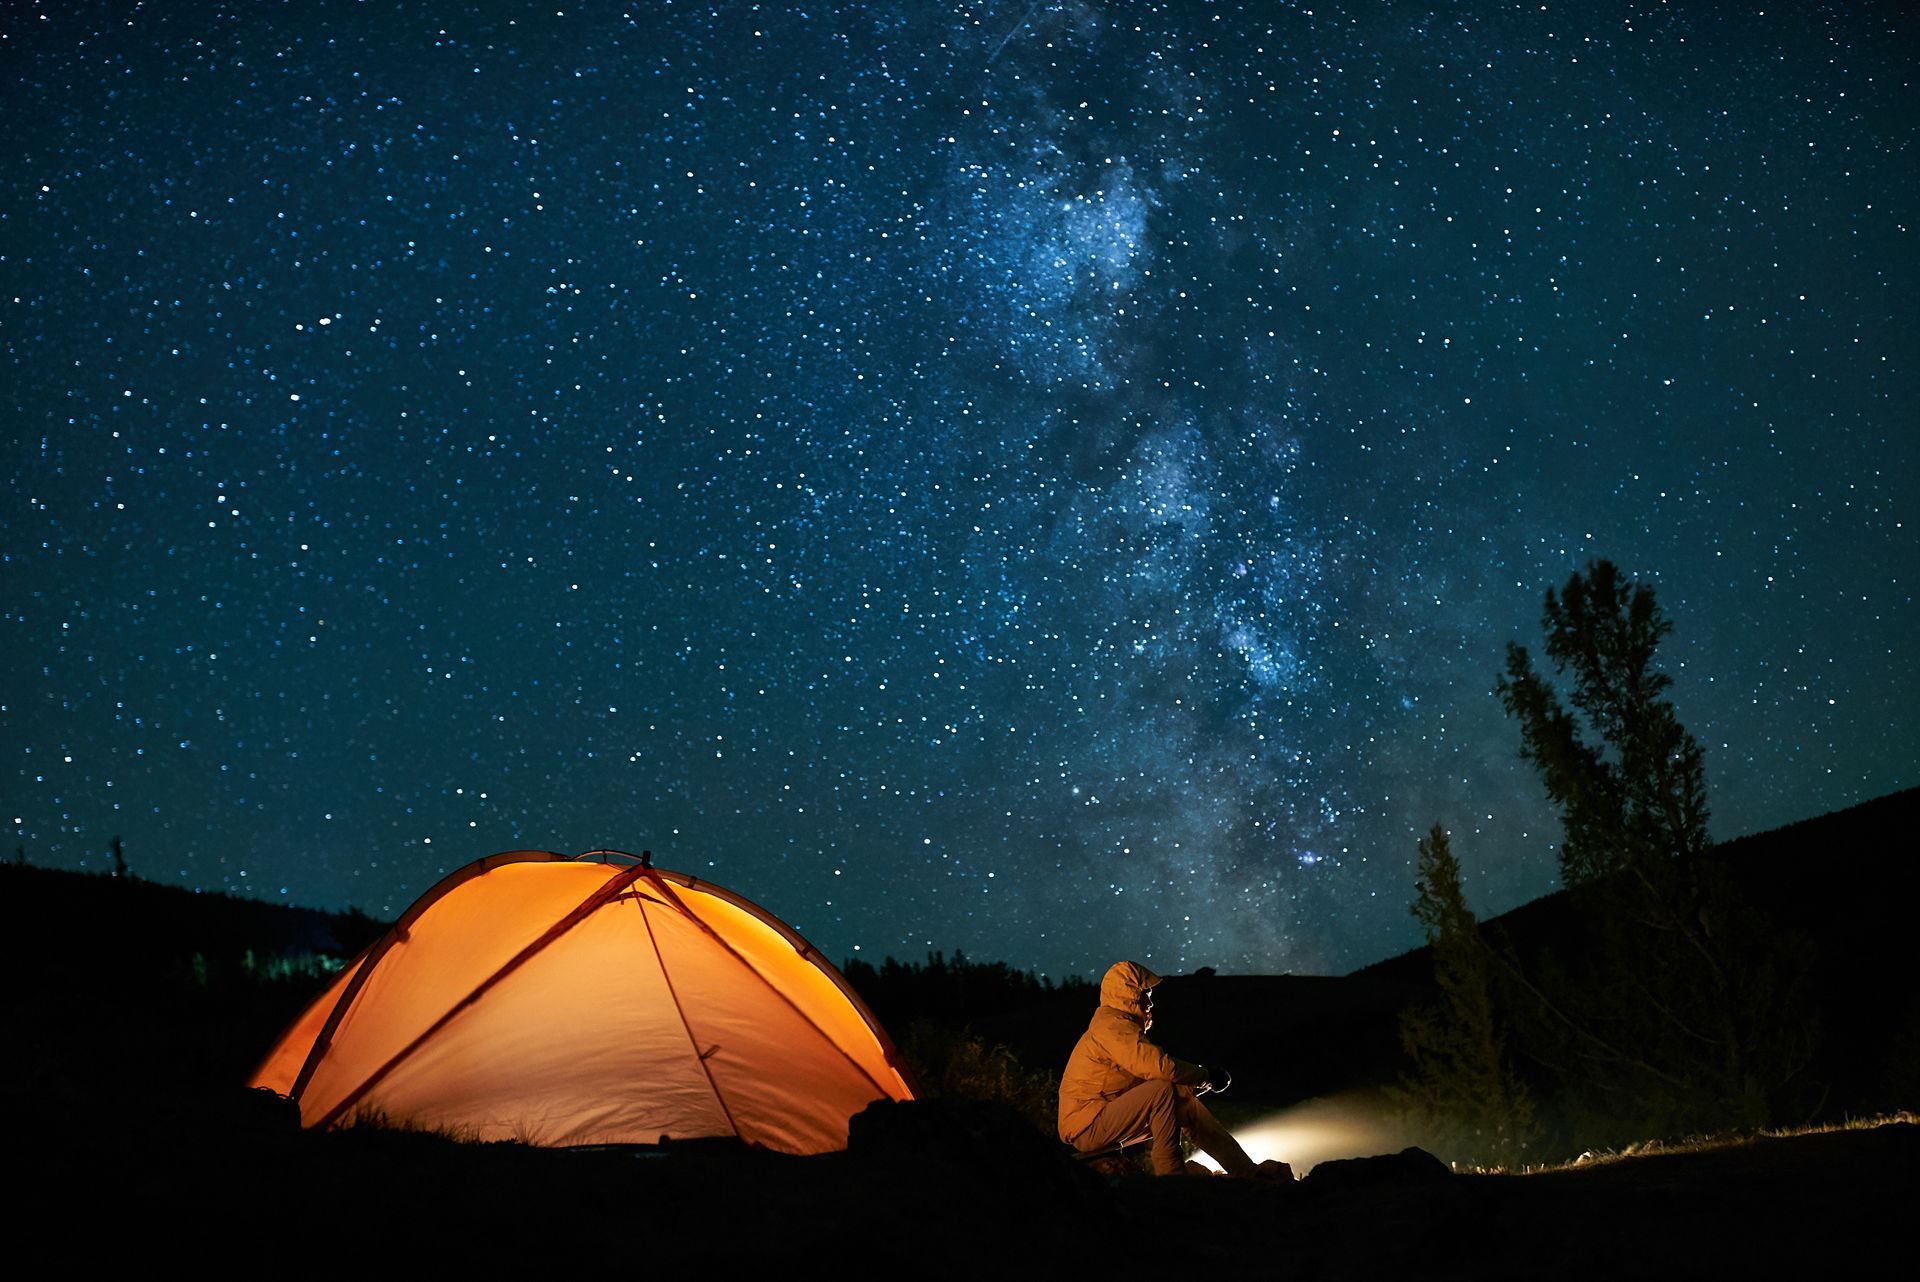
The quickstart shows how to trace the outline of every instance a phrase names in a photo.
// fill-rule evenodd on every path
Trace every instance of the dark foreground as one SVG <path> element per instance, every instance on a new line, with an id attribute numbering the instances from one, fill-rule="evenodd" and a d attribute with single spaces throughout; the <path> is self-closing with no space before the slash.
<path id="1" fill-rule="evenodd" d="M 387 1131 L 311 1134 L 291 1128 L 283 1111 L 233 1085 L 324 979 L 275 972 L 271 959 L 357 951 L 379 924 L 139 883 L 0 867 L 0 959 L 10 979 L 0 999 L 0 1112 L 6 1119 L 5 1263 L 11 1276 L 168 1269 L 196 1276 L 390 1276 L 408 1267 L 438 1278 L 466 1268 L 485 1272 L 673 1268 L 672 1277 L 759 1263 L 827 1275 L 1130 1277 L 1142 1265 L 1209 1282 L 1220 1268 L 1286 1278 L 1777 1275 L 1782 1268 L 1817 1269 L 1819 1277 L 1881 1274 L 1908 1253 L 1920 1164 L 1920 1126 L 1828 1133 L 1519 1177 L 1452 1175 L 1431 1163 L 1323 1164 L 1296 1186 L 1209 1179 L 1109 1179 L 1082 1168 L 1015 1115 L 965 1103 L 922 1105 L 860 1123 L 848 1153 L 804 1160 L 706 1142 L 648 1151 L 548 1151 Z"/>
<path id="2" fill-rule="evenodd" d="M 801 1159 L 706 1142 L 652 1150 L 560 1151 L 454 1143 L 435 1136 L 386 1131 L 316 1134 L 287 1129 L 276 1111 L 248 1098 L 173 1100 L 142 1097 L 135 1087 L 90 1118 L 26 1116 L 11 1166 L 25 1186 L 10 1196 L 15 1241 L 30 1268 L 152 1267 L 166 1260 L 217 1274 L 235 1270 L 388 1272 L 400 1267 L 563 1270 L 587 1267 L 794 1265 L 845 1274 L 870 1270 L 940 1275 L 987 1270 L 1023 1275 L 1091 1259 L 1115 1269 L 1153 1263 L 1192 1272 L 1226 1265 L 1294 1278 L 1717 1274 L 1817 1266 L 1823 1274 L 1865 1272 L 1905 1253 L 1920 1170 L 1920 1126 L 1894 1124 L 1526 1176 L 1455 1175 L 1422 1160 L 1324 1164 L 1294 1186 L 1199 1178 L 1103 1177 L 1079 1167 L 1014 1119 L 989 1112 L 935 1111 L 861 1127 L 849 1153 Z"/>

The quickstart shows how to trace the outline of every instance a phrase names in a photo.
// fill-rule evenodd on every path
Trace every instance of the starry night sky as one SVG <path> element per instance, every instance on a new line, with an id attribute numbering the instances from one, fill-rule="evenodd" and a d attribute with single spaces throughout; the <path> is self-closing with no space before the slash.
<path id="1" fill-rule="evenodd" d="M 1551 889 L 1557 827 L 1491 690 L 1509 637 L 1536 647 L 1542 593 L 1597 556 L 1654 585 L 1676 629 L 1663 651 L 1681 718 L 1705 745 L 1716 837 L 1764 829 L 1920 783 L 1916 666 L 1916 38 L 1901 6 L 902 3 L 858 5 L 91 4 L 54 0 L 0 12 L 5 172 L 0 211 L 6 493 L 0 511 L 0 786 L 13 841 L 32 863 L 99 870 L 115 833 L 144 877 L 394 915 L 445 870 L 503 848 L 642 848 L 763 902 L 837 958 L 953 949 L 1064 974 L 1132 956 L 1166 970 L 1339 972 L 1409 946 L 1414 834 L 1446 822 L 1485 914 Z"/>

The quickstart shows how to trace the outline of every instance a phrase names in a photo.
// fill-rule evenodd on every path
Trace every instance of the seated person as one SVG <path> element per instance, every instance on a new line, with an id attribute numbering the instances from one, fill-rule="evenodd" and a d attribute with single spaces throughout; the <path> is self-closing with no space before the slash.
<path id="1" fill-rule="evenodd" d="M 1197 1096 L 1226 1082 L 1215 1082 L 1205 1068 L 1168 1055 L 1145 1036 L 1152 1023 L 1153 989 L 1162 979 L 1134 961 L 1121 961 L 1108 968 L 1101 985 L 1101 1003 L 1073 1050 L 1059 1088 L 1058 1132 L 1061 1139 L 1083 1153 L 1095 1152 L 1146 1135 L 1151 1139 L 1150 1157 L 1156 1176 L 1182 1171 L 1178 1135 L 1183 1131 L 1230 1175 L 1252 1176 L 1259 1168 Z"/>

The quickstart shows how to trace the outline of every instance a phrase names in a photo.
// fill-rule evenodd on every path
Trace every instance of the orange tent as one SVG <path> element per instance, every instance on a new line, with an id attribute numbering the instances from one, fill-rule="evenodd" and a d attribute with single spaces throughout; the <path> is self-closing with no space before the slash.
<path id="1" fill-rule="evenodd" d="M 550 852 L 511 852 L 470 863 L 437 883 L 291 1024 L 249 1081 L 295 1099 L 305 1126 L 322 1127 L 370 1115 L 470 1136 L 554 1145 L 733 1136 L 777 1150 L 807 1155 L 846 1147 L 849 1117 L 877 1099 L 913 1099 L 913 1089 L 886 1035 L 840 974 L 796 932 L 759 907 L 717 886 L 607 851 L 572 859 Z"/>

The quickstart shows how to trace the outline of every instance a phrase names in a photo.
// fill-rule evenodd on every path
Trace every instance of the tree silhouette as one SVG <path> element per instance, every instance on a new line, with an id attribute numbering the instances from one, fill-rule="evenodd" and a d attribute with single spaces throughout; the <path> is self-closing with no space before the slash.
<path id="1" fill-rule="evenodd" d="M 1436 996 L 1402 1012 L 1399 1029 L 1401 1044 L 1410 1064 L 1392 1095 L 1430 1145 L 1453 1159 L 1478 1164 L 1516 1164 L 1534 1135 L 1531 1098 L 1511 1070 L 1502 1031 L 1497 1023 L 1488 950 L 1461 888 L 1460 869 L 1445 829 L 1437 823 L 1418 844 L 1420 874 L 1411 913 L 1422 923 L 1433 961 Z"/>
<path id="2" fill-rule="evenodd" d="M 1673 629 L 1656 604 L 1652 588 L 1625 583 L 1612 563 L 1602 559 L 1571 578 L 1559 595 L 1549 588 L 1544 602 L 1545 651 L 1559 672 L 1572 675 L 1570 702 L 1585 719 L 1587 734 L 1546 680 L 1534 671 L 1528 651 L 1517 643 L 1507 645 L 1507 671 L 1497 688 L 1508 713 L 1521 721 L 1523 757 L 1540 770 L 1550 798 L 1560 810 L 1566 836 L 1559 855 L 1564 882 L 1572 888 L 1619 871 L 1677 857 L 1697 856 L 1708 848 L 1708 808 L 1701 750 L 1665 696 L 1672 679 L 1651 667 L 1656 647 Z"/>
<path id="3" fill-rule="evenodd" d="M 1759 1125 L 1771 1119 L 1774 1097 L 1805 1062 L 1811 1046 L 1811 1020 L 1799 975 L 1805 948 L 1769 929 L 1710 855 L 1703 753 L 1666 696 L 1672 679 L 1652 667 L 1656 648 L 1672 629 L 1647 586 L 1629 583 L 1604 559 L 1545 595 L 1546 654 L 1572 685 L 1566 706 L 1520 644 L 1510 644 L 1498 696 L 1522 729 L 1521 757 L 1536 766 L 1563 823 L 1560 871 L 1588 926 L 1579 955 L 1524 970 L 1508 966 L 1532 1021 L 1529 1040 L 1536 1057 L 1556 1069 L 1588 1111 L 1588 1127 L 1604 1130 L 1607 1120 L 1665 1132 L 1725 1125 Z"/>

